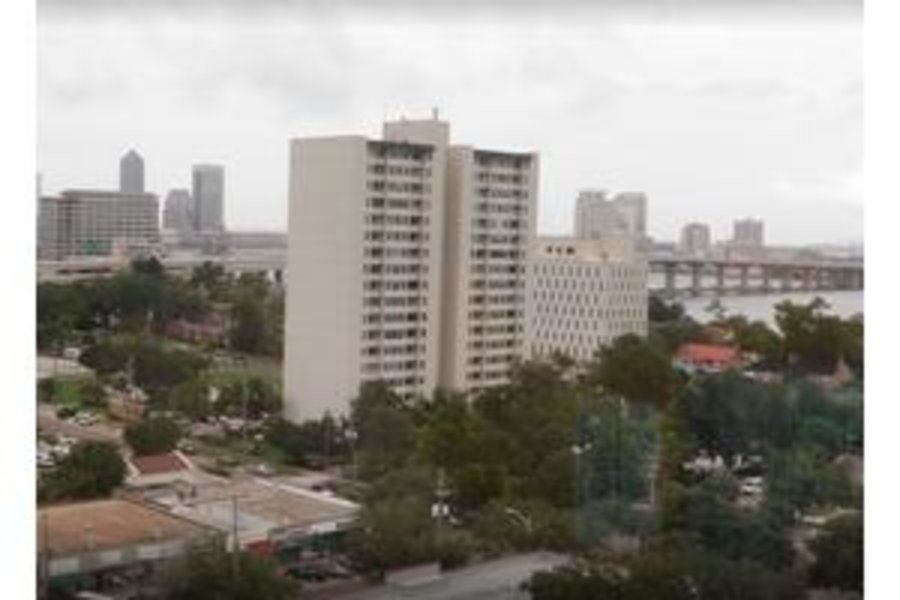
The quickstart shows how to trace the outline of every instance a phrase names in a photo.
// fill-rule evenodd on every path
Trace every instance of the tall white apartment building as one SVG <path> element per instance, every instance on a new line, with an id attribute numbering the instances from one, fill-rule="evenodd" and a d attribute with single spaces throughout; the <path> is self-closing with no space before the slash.
<path id="1" fill-rule="evenodd" d="M 616 338 L 627 334 L 646 335 L 648 326 L 647 262 L 645 255 L 636 248 L 635 241 L 627 236 L 611 236 L 600 240 L 583 240 L 571 237 L 542 237 L 537 240 L 531 267 L 533 283 L 529 315 L 529 341 L 530 355 L 536 358 L 561 352 L 579 361 L 590 360 L 600 348 L 611 344 Z"/>
<path id="2" fill-rule="evenodd" d="M 152 194 L 138 194 L 93 190 L 65 190 L 58 196 L 47 196 L 39 198 L 38 229 L 38 256 L 40 260 L 63 260 L 70 257 L 97 256 L 108 256 L 117 254 L 150 251 L 158 248 L 160 243 L 159 210 L 157 197 Z"/>
<path id="3" fill-rule="evenodd" d="M 323 412 L 344 413 L 363 382 L 383 380 L 403 397 L 427 396 L 437 387 L 470 390 L 505 382 L 511 363 L 525 353 L 526 258 L 535 222 L 537 155 L 491 152 L 449 144 L 449 124 L 436 119 L 385 122 L 382 139 L 348 136 L 293 140 L 291 147 L 291 162 L 284 379 L 286 417 L 295 421 L 322 416 Z"/>

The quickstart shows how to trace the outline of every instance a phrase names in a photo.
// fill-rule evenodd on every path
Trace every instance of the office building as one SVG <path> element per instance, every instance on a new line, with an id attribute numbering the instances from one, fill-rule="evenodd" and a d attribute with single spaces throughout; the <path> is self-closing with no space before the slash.
<path id="1" fill-rule="evenodd" d="M 736 245 L 754 247 L 760 247 L 764 245 L 764 224 L 762 220 L 748 218 L 735 221 L 732 243 Z"/>
<path id="2" fill-rule="evenodd" d="M 193 231 L 194 224 L 193 213 L 193 199 L 189 190 L 185 189 L 174 189 L 169 191 L 165 201 L 163 212 L 163 229 L 176 232 L 180 234 L 188 234 Z"/>
<path id="3" fill-rule="evenodd" d="M 625 219 L 629 233 L 638 239 L 642 239 L 646 237 L 646 224 L 647 202 L 646 194 L 641 192 L 627 191 L 616 194 L 611 201 Z"/>
<path id="4" fill-rule="evenodd" d="M 145 190 L 144 162 L 142 157 L 134 150 L 130 150 L 120 159 L 119 176 L 119 190 L 121 193 L 134 194 L 143 194 Z"/>
<path id="5" fill-rule="evenodd" d="M 646 258 L 634 240 L 621 235 L 598 240 L 585 240 L 569 237 L 542 237 L 537 240 L 530 269 L 533 282 L 529 314 L 529 349 L 532 357 L 546 357 L 556 353 L 562 353 L 580 362 L 592 359 L 600 348 L 610 345 L 616 338 L 627 334 L 646 335 L 648 327 L 648 270 Z"/>
<path id="6" fill-rule="evenodd" d="M 403 397 L 428 396 L 437 386 L 471 391 L 505 382 L 511 362 L 525 353 L 526 254 L 534 227 L 537 171 L 537 155 L 487 151 L 449 144 L 449 124 L 435 118 L 428 120 L 403 120 L 385 123 L 380 141 L 358 136 L 300 139 L 292 142 L 286 316 L 285 400 L 287 417 L 296 420 L 319 417 L 326 411 L 344 413 L 363 382 L 382 380 Z"/>
<path id="7" fill-rule="evenodd" d="M 582 190 L 576 200 L 574 235 L 579 239 L 597 239 L 613 235 L 628 235 L 643 243 L 646 237 L 646 209 L 647 199 L 645 194 L 638 192 L 623 192 L 611 197 L 605 190 Z"/>
<path id="8" fill-rule="evenodd" d="M 117 192 L 94 190 L 68 190 L 57 196 L 46 196 L 39 199 L 38 230 L 38 255 L 40 260 L 63 260 L 70 257 L 97 256 L 109 256 L 150 252 L 158 248 L 160 239 L 158 198 L 151 194 L 128 194 Z"/>
<path id="9" fill-rule="evenodd" d="M 219 232 L 224 231 L 224 194 L 225 188 L 224 169 L 221 165 L 194 165 L 192 173 L 192 189 L 194 230 L 198 232 Z"/>
<path id="10" fill-rule="evenodd" d="M 701 256 L 709 253 L 711 246 L 711 236 L 709 226 L 703 223 L 693 222 L 686 225 L 682 228 L 679 249 L 682 253 L 694 256 Z"/>

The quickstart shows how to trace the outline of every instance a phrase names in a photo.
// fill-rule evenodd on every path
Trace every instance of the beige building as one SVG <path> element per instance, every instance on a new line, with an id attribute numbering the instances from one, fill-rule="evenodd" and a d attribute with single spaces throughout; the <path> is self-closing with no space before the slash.
<path id="1" fill-rule="evenodd" d="M 590 360 L 599 348 L 610 345 L 615 338 L 628 334 L 646 335 L 648 326 L 647 307 L 647 258 L 636 249 L 635 241 L 629 236 L 607 236 L 601 240 L 585 240 L 569 237 L 542 237 L 538 239 L 531 266 L 533 285 L 529 314 L 529 346 L 531 356 L 535 358 L 561 352 L 579 361 Z"/>
<path id="2" fill-rule="evenodd" d="M 361 382 L 384 380 L 403 397 L 427 396 L 437 387 L 471 390 L 504 382 L 511 361 L 524 353 L 526 259 L 529 239 L 535 227 L 537 155 L 483 151 L 449 144 L 449 124 L 436 119 L 386 122 L 381 140 L 349 136 L 293 140 L 291 150 L 285 373 L 286 417 L 295 420 L 319 417 L 326 411 L 345 413 Z"/>
<path id="3" fill-rule="evenodd" d="M 158 249 L 160 242 L 159 209 L 157 196 L 150 194 L 138 194 L 92 190 L 66 190 L 59 196 L 39 198 L 38 233 L 38 256 L 40 260 L 62 260 L 72 257 L 97 256 L 109 256 Z"/>
<path id="4" fill-rule="evenodd" d="M 596 239 L 612 235 L 628 234 L 641 242 L 646 236 L 646 223 L 647 201 L 646 195 L 640 192 L 624 192 L 611 196 L 604 190 L 582 190 L 576 200 L 574 226 L 575 237 L 581 239 Z"/>
<path id="5" fill-rule="evenodd" d="M 691 222 L 686 225 L 682 228 L 679 246 L 679 250 L 684 253 L 693 256 L 702 256 L 708 254 L 711 249 L 711 235 L 709 226 L 705 223 Z"/>

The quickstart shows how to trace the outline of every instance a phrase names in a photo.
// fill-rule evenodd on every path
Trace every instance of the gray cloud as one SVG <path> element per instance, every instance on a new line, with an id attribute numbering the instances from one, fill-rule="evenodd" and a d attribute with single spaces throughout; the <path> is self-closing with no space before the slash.
<path id="1" fill-rule="evenodd" d="M 821 189 L 832 189 L 829 207 L 855 194 L 853 186 L 835 183 L 835 174 L 855 172 L 861 158 L 861 30 L 859 23 L 840 21 L 819 28 L 780 19 L 748 24 L 742 15 L 717 23 L 622 24 L 601 15 L 583 19 L 563 10 L 558 20 L 531 16 L 521 22 L 429 18 L 411 28 L 403 19 L 356 19 L 325 9 L 293 18 L 142 19 L 98 18 L 45 21 L 39 31 L 39 164 L 50 186 L 107 185 L 121 150 L 136 145 L 149 161 L 148 182 L 158 191 L 183 184 L 192 161 L 215 160 L 227 165 L 229 178 L 228 221 L 233 227 L 285 227 L 286 150 L 289 137 L 349 133 L 377 135 L 381 117 L 422 114 L 436 104 L 453 125 L 453 140 L 478 146 L 537 150 L 542 153 L 540 229 L 562 232 L 571 224 L 571 204 L 580 187 L 645 189 L 651 196 L 651 233 L 671 238 L 687 218 L 703 219 L 724 232 L 733 217 L 753 213 L 767 219 L 774 240 L 822 241 L 857 226 L 847 215 L 860 207 L 828 209 L 811 222 L 780 222 L 786 213 L 808 211 Z"/>
<path id="2" fill-rule="evenodd" d="M 43 17 L 90 17 L 96 14 L 115 14 L 127 16 L 145 13 L 176 15 L 199 11 L 211 14 L 238 13 L 250 16 L 264 16 L 274 13 L 286 13 L 300 11 L 307 14 L 360 13 L 372 14 L 399 13 L 407 16 L 437 13 L 453 16 L 465 16 L 495 13 L 514 19 L 521 13 L 538 11 L 557 16 L 570 11 L 605 12 L 661 17 L 683 17 L 691 13 L 708 14 L 726 13 L 735 10 L 782 14 L 791 12 L 814 18 L 826 14 L 862 15 L 863 0 L 588 0 L 299 0 L 38 0 L 38 13 Z"/>

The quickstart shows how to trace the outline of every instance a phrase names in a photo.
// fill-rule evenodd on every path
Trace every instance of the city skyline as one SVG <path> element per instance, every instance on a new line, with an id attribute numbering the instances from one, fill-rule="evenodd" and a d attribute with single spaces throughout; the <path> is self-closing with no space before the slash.
<path id="1" fill-rule="evenodd" d="M 225 221 L 235 230 L 286 230 L 288 145 L 291 138 L 336 133 L 378 133 L 370 126 L 387 118 L 427 116 L 434 105 L 457 126 L 458 138 L 480 146 L 539 152 L 543 158 L 538 231 L 543 235 L 566 232 L 578 192 L 583 189 L 637 190 L 649 197 L 648 234 L 657 239 L 676 240 L 683 224 L 695 219 L 710 224 L 714 238 L 726 238 L 734 220 L 748 215 L 766 221 L 766 238 L 774 244 L 859 242 L 862 237 L 862 30 L 856 2 L 834 2 L 835 11 L 816 10 L 801 14 L 767 4 L 766 9 L 714 10 L 705 2 L 694 2 L 686 18 L 675 20 L 650 9 L 630 11 L 615 3 L 607 11 L 571 10 L 551 19 L 531 5 L 504 21 L 489 11 L 467 25 L 439 12 L 387 11 L 380 17 L 366 11 L 312 10 L 291 13 L 288 2 L 269 2 L 266 10 L 248 11 L 231 4 L 199 25 L 179 21 L 189 14 L 164 2 L 147 9 L 139 25 L 127 22 L 108 2 L 93 2 L 93 10 L 71 12 L 50 1 L 42 12 L 39 33 L 39 117 L 38 162 L 47 194 L 69 187 L 114 187 L 114 158 L 133 146 L 145 156 L 147 188 L 163 196 L 170 188 L 187 187 L 191 163 L 216 162 L 230 171 Z M 112 43 L 120 52 L 104 51 Z"/>

